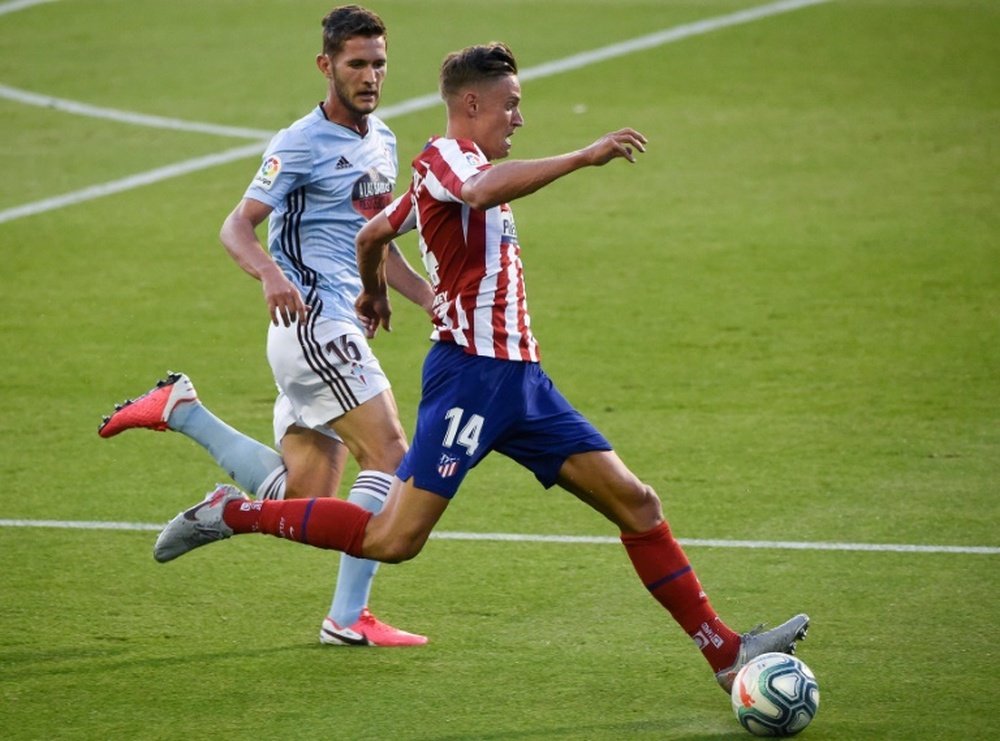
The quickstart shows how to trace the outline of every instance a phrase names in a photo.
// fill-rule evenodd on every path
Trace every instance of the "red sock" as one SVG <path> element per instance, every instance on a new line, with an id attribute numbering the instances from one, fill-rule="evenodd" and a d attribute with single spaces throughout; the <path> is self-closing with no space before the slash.
<path id="1" fill-rule="evenodd" d="M 645 533 L 621 535 L 621 539 L 637 573 L 648 590 L 670 613 L 675 620 L 692 638 L 715 671 L 732 666 L 738 652 L 740 636 L 725 625 L 712 607 L 680 544 L 674 539 L 666 521 Z"/>
<path id="2" fill-rule="evenodd" d="M 304 543 L 320 548 L 337 550 L 360 558 L 365 531 L 372 514 L 359 506 L 336 498 L 315 498 L 309 499 L 234 501 L 227 504 L 222 518 L 236 534 L 258 532 Z"/>

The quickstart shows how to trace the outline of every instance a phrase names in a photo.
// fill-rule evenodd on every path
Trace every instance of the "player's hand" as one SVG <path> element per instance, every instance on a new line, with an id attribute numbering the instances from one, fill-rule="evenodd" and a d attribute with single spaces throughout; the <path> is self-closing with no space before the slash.
<path id="1" fill-rule="evenodd" d="M 356 312 L 364 327 L 367 339 L 373 339 L 380 326 L 388 332 L 391 332 L 390 320 L 392 311 L 389 299 L 386 294 L 373 294 L 362 291 L 355 303 Z"/>
<path id="2" fill-rule="evenodd" d="M 262 278 L 262 287 L 272 323 L 277 327 L 280 323 L 287 327 L 305 316 L 311 308 L 305 304 L 297 288 L 279 270 L 274 273 Z"/>
<path id="3" fill-rule="evenodd" d="M 378 329 L 378 325 L 376 321 L 369 317 L 359 316 L 365 335 L 366 339 L 370 340 L 374 338 Z"/>
<path id="4" fill-rule="evenodd" d="M 625 128 L 614 132 L 607 134 L 596 141 L 584 150 L 593 166 L 601 166 L 616 158 L 623 158 L 634 164 L 636 152 L 645 153 L 646 137 L 636 130 L 629 128 Z"/>

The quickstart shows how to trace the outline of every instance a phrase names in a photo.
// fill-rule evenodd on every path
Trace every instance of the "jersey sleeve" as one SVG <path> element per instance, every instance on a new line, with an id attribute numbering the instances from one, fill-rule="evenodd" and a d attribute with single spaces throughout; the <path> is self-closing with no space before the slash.
<path id="1" fill-rule="evenodd" d="M 413 230 L 416 226 L 416 210 L 413 203 L 412 186 L 383 210 L 397 235 Z"/>
<path id="2" fill-rule="evenodd" d="M 283 202 L 288 193 L 308 182 L 313 166 L 313 158 L 310 143 L 302 131 L 295 129 L 283 129 L 273 137 L 264 154 L 261 166 L 244 194 L 244 198 L 251 198 L 275 208 Z"/>
<path id="3" fill-rule="evenodd" d="M 461 193 L 463 185 L 474 176 L 483 171 L 492 167 L 473 142 L 464 140 L 438 139 L 432 145 L 434 152 L 429 158 L 428 177 L 423 181 L 432 196 L 439 201 L 463 202 Z"/>

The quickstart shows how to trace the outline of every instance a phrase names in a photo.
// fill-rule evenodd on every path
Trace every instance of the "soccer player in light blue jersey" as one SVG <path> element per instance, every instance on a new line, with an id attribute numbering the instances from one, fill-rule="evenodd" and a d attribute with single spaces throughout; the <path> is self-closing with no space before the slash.
<path id="1" fill-rule="evenodd" d="M 354 5 L 335 8 L 323 19 L 323 48 L 316 61 L 328 84 L 327 96 L 310 113 L 276 134 L 266 149 L 261 166 L 242 199 L 223 224 L 219 237 L 230 255 L 244 271 L 261 282 L 271 320 L 266 349 L 279 392 L 274 409 L 275 442 L 280 453 L 234 430 L 208 411 L 185 374 L 171 374 L 147 394 L 118 408 L 98 430 L 104 438 L 135 427 L 176 430 L 200 442 L 238 483 L 261 499 L 284 499 L 320 492 L 336 494 L 349 452 L 361 468 L 347 500 L 375 513 L 382 508 L 395 470 L 408 447 L 390 385 L 367 341 L 369 330 L 356 315 L 354 303 L 362 288 L 355 255 L 355 235 L 366 222 L 391 202 L 397 174 L 396 138 L 375 114 L 387 68 L 386 29 L 379 16 Z M 376 562 L 343 555 L 332 605 L 321 626 L 320 641 L 336 645 L 404 646 L 426 643 L 426 637 L 399 630 L 375 618 L 367 608 Z M 400 293 L 429 311 L 434 292 L 394 247 L 386 268 L 387 281 Z M 259 241 L 254 229 L 268 219 L 267 249 Z"/>

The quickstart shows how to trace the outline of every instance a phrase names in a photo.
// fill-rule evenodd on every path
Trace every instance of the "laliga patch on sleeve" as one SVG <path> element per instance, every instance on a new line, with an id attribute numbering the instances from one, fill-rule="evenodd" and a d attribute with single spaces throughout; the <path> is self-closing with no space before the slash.
<path id="1" fill-rule="evenodd" d="M 270 190 L 281 170 L 281 161 L 279 157 L 275 155 L 271 155 L 265 158 L 260 169 L 252 182 L 266 190 Z"/>
<path id="2" fill-rule="evenodd" d="M 465 157 L 468 163 L 474 167 L 478 168 L 486 163 L 484 159 L 476 152 L 466 152 Z"/>

